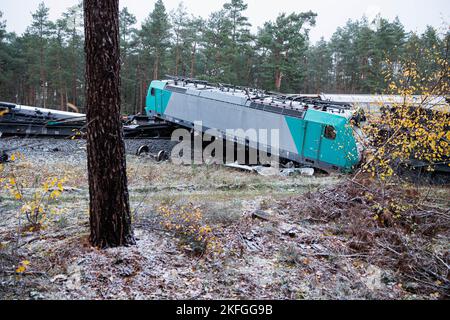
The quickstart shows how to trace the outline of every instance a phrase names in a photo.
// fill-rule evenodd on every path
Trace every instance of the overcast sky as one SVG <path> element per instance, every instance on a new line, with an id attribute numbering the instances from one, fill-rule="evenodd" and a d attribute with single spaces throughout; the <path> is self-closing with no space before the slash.
<path id="1" fill-rule="evenodd" d="M 415 31 L 422 32 L 427 24 L 437 28 L 442 32 L 449 30 L 450 22 L 450 0 L 307 0 L 247 0 L 248 6 L 247 14 L 256 31 L 256 26 L 262 26 L 265 21 L 274 20 L 279 13 L 284 12 L 288 13 L 312 10 L 318 14 L 317 24 L 311 33 L 311 40 L 316 41 L 323 37 L 329 39 L 338 26 L 343 26 L 348 19 L 358 19 L 365 15 L 373 19 L 379 12 L 384 18 L 394 19 L 397 15 L 408 31 Z M 31 14 L 42 0 L 0 0 L 0 9 L 4 14 L 3 18 L 7 20 L 7 30 L 21 34 L 31 22 Z M 183 0 L 190 13 L 206 17 L 212 12 L 220 9 L 227 0 Z M 143 21 L 153 8 L 156 0 L 120 0 L 121 7 L 127 6 L 131 12 L 137 16 L 139 23 Z M 43 0 L 50 9 L 50 18 L 55 21 L 66 8 L 76 4 L 78 0 Z M 181 0 L 163 0 L 169 11 L 176 8 Z"/>

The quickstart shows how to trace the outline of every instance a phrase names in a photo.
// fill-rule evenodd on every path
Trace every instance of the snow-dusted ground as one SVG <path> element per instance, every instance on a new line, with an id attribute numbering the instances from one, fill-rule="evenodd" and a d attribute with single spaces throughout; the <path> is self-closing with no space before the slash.
<path id="1" fill-rule="evenodd" d="M 30 181 L 40 176 L 66 176 L 65 192 L 57 205 L 62 210 L 61 214 L 52 216 L 44 229 L 37 232 L 22 230 L 18 239 L 18 214 L 20 205 L 2 189 L 0 197 L 0 299 L 325 299 L 376 299 L 429 298 L 429 296 L 414 295 L 402 285 L 392 270 L 384 270 L 355 255 L 348 255 L 345 236 L 337 234 L 340 225 L 315 219 L 313 212 L 303 212 L 303 206 L 286 206 L 285 202 L 321 187 L 334 186 L 344 178 L 338 176 L 290 177 L 267 177 L 217 166 L 176 166 L 167 162 L 158 164 L 147 158 L 132 155 L 141 144 L 150 144 L 153 152 L 170 147 L 162 145 L 160 141 L 127 141 L 129 189 L 137 245 L 132 247 L 100 250 L 91 247 L 87 241 L 89 230 L 85 145 L 84 141 L 44 140 L 13 140 L 0 140 L 0 147 L 12 148 L 19 145 L 44 144 L 20 149 L 25 159 L 7 165 L 6 170 L 14 168 L 19 180 Z M 168 200 L 180 205 L 191 203 L 203 212 L 205 222 L 210 225 L 223 247 L 223 252 L 218 255 L 194 256 L 180 244 L 179 239 L 162 228 L 158 221 L 157 208 Z M 14 271 L 23 259 L 31 262 L 24 274 L 17 275 Z M 269 220 L 263 220 L 254 216 L 256 210 L 263 210 Z"/>

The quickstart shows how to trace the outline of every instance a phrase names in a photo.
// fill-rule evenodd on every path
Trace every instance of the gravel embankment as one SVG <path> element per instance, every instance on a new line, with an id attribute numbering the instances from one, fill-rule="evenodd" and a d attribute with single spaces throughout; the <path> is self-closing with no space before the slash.
<path id="1" fill-rule="evenodd" d="M 0 139 L 0 150 L 5 150 L 9 154 L 16 152 L 20 152 L 26 159 L 41 159 L 43 158 L 51 161 L 51 159 L 59 159 L 63 157 L 66 162 L 77 162 L 86 158 L 86 141 L 84 140 L 41 139 L 3 138 L 5 139 Z M 126 141 L 126 150 L 127 154 L 134 155 L 140 146 L 148 145 L 151 153 L 157 153 L 162 150 L 169 154 L 176 143 L 171 141 L 146 139 L 130 139 Z"/>

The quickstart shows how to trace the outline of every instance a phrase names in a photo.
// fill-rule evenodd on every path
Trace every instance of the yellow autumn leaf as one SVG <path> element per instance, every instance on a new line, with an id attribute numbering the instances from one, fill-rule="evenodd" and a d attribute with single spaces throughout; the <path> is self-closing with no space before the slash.
<path id="1" fill-rule="evenodd" d="M 22 266 L 20 266 L 16 269 L 16 273 L 21 273 L 25 272 L 26 268 L 25 267 L 21 265 Z"/>
<path id="2" fill-rule="evenodd" d="M 58 190 L 56 190 L 52 192 L 50 196 L 51 199 L 55 199 L 59 197 L 61 194 L 62 193 Z"/>
<path id="3" fill-rule="evenodd" d="M 18 267 L 17 266 L 16 273 L 24 273 L 26 270 L 28 268 L 26 267 L 30 265 L 30 261 L 26 260 L 22 261 Z"/>

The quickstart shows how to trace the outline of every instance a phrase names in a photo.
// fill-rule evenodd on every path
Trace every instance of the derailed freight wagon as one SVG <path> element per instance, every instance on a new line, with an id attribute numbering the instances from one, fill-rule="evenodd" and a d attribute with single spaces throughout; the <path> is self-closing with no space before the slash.
<path id="1" fill-rule="evenodd" d="M 259 141 L 251 141 L 252 137 L 247 137 L 247 143 L 256 145 L 258 149 L 271 152 L 277 152 L 280 158 L 302 164 L 329 171 L 340 171 L 347 172 L 351 171 L 360 163 L 362 149 L 356 138 L 356 128 L 351 124 L 354 113 L 349 105 L 312 99 L 307 97 L 292 95 L 280 95 L 251 89 L 226 86 L 212 86 L 205 81 L 179 80 L 153 81 L 149 88 L 146 103 L 146 110 L 149 116 L 154 116 L 187 128 L 193 128 L 196 122 L 201 122 L 203 131 L 210 129 L 220 132 L 227 139 L 231 139 L 227 134 L 227 130 L 278 130 L 279 134 L 278 148 L 264 145 Z"/>

